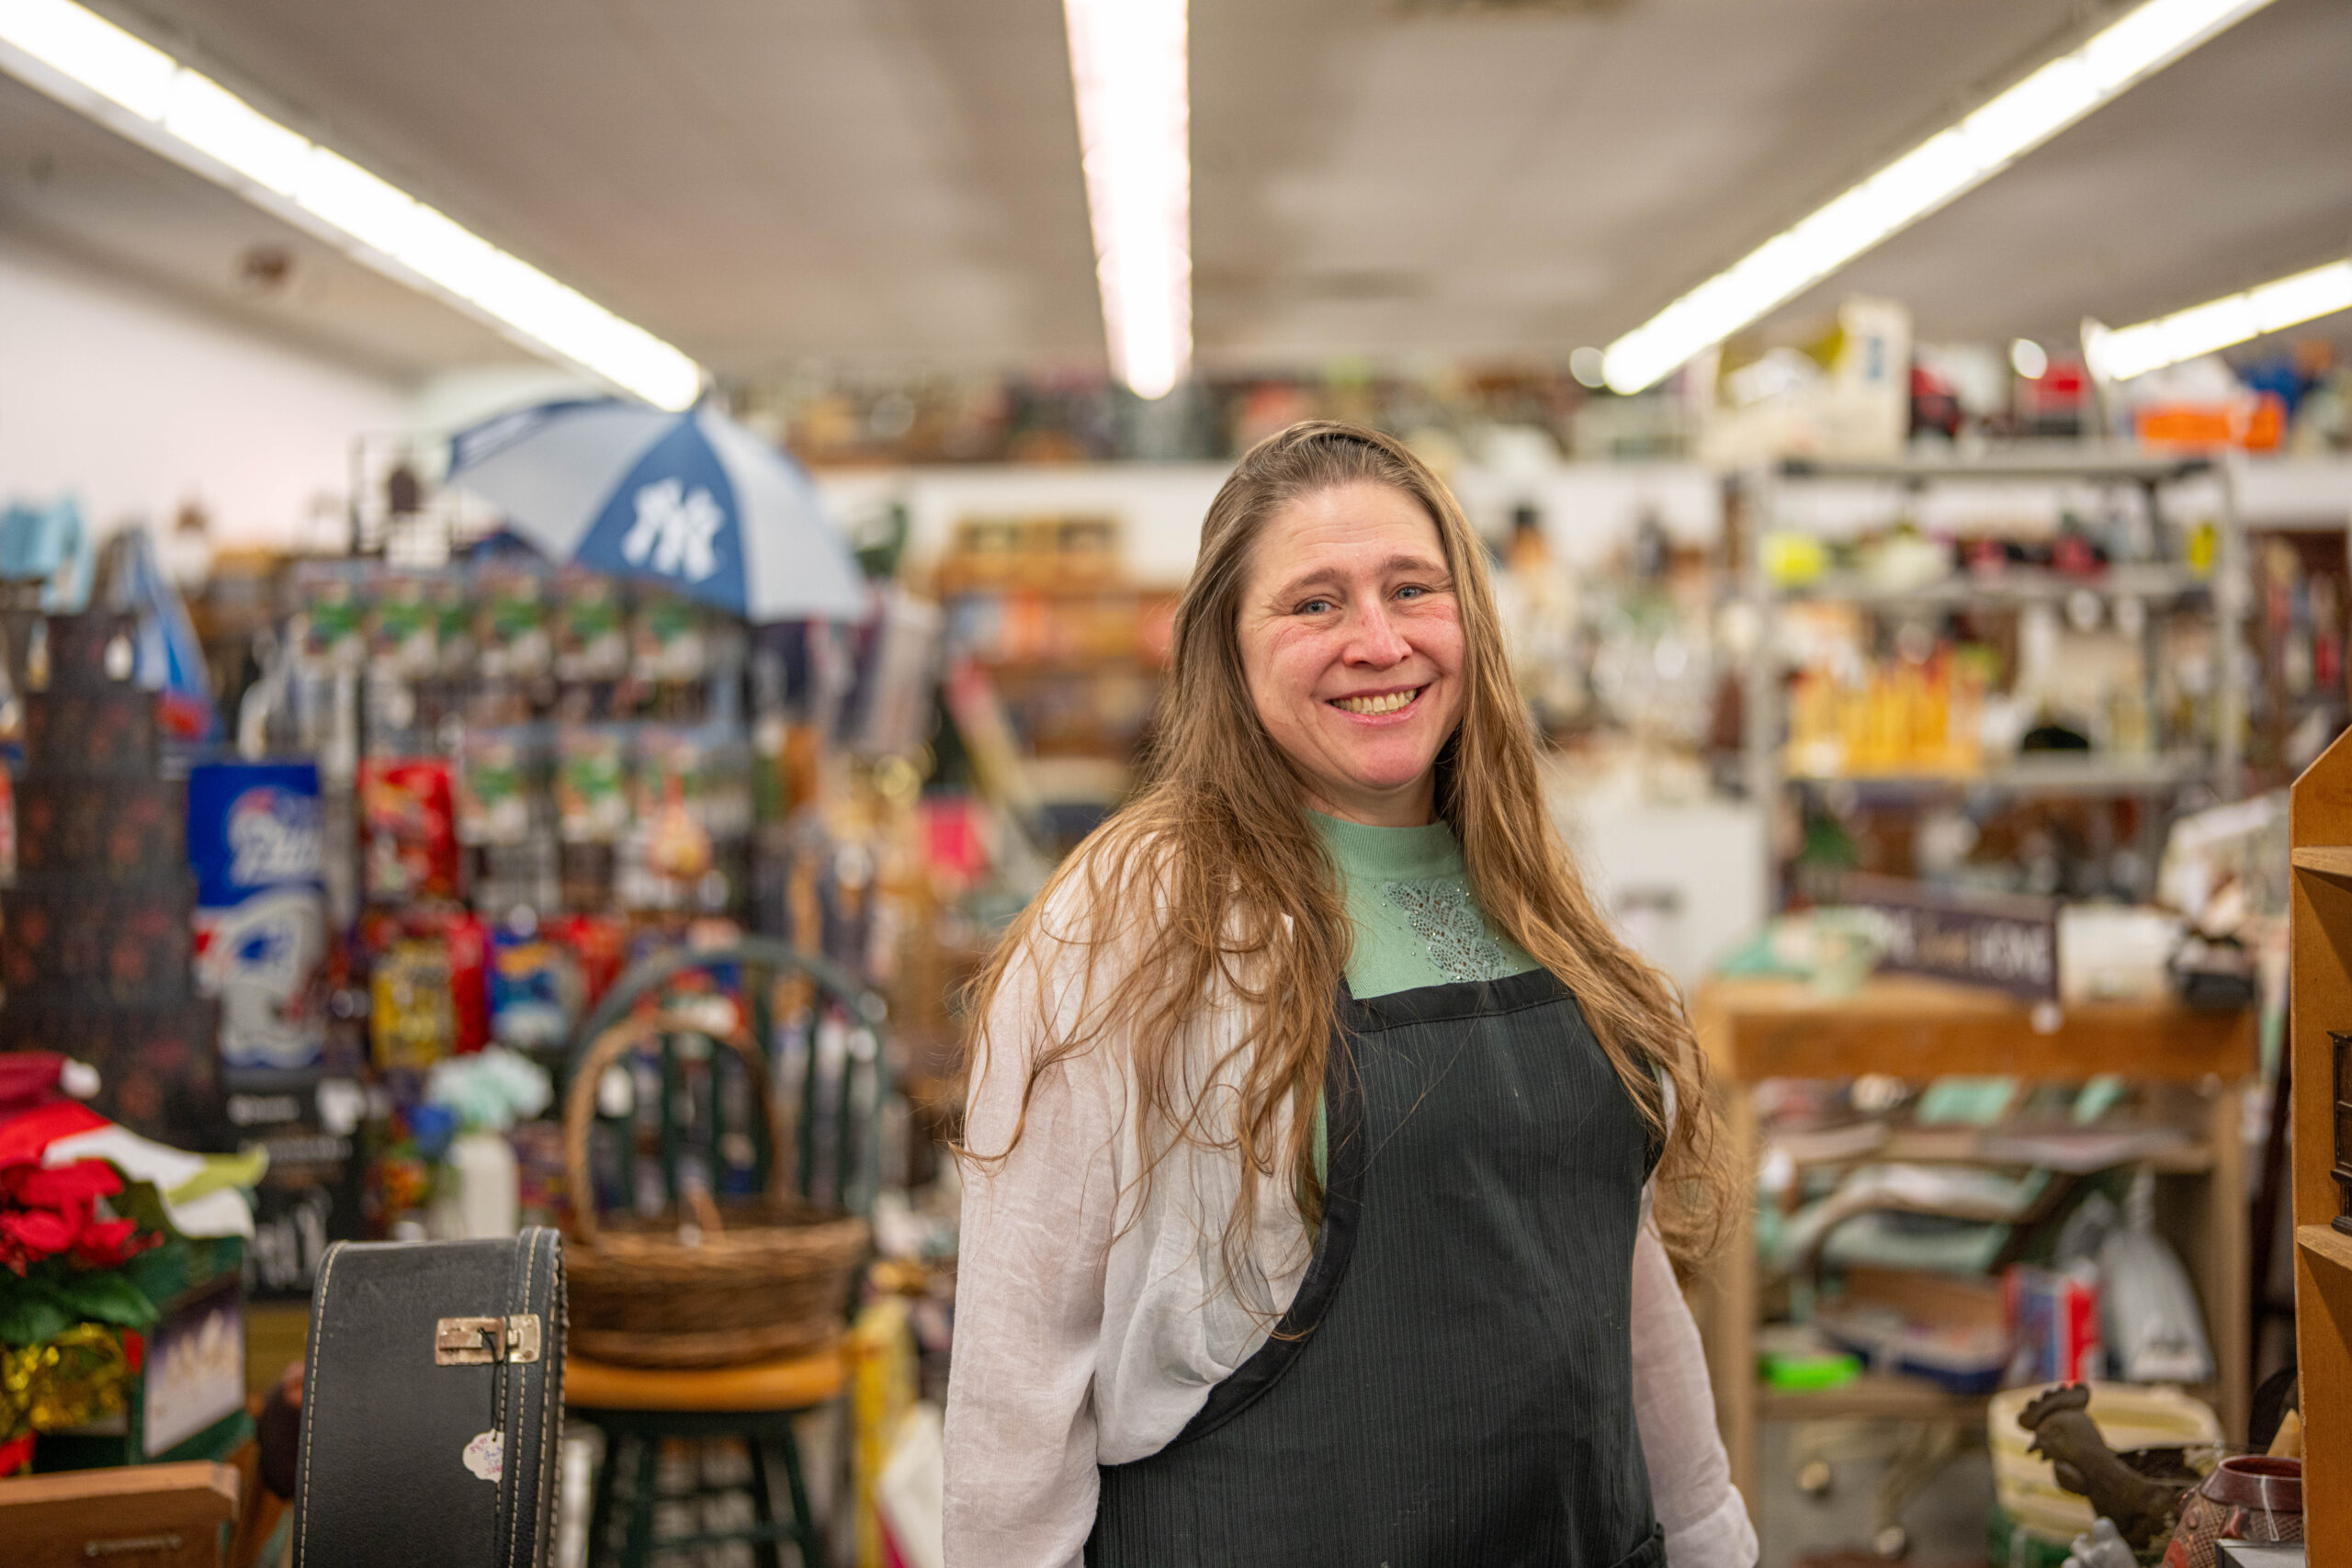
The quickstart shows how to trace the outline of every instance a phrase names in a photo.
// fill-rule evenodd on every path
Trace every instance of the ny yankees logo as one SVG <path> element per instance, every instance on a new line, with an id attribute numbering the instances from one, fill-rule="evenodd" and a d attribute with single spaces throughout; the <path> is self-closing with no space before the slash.
<path id="1" fill-rule="evenodd" d="M 725 516 L 708 489 L 697 488 L 688 495 L 680 480 L 673 478 L 639 488 L 635 496 L 636 521 L 620 546 L 621 555 L 632 566 L 650 565 L 652 570 L 698 582 L 711 576 L 718 567 L 714 544 Z"/>

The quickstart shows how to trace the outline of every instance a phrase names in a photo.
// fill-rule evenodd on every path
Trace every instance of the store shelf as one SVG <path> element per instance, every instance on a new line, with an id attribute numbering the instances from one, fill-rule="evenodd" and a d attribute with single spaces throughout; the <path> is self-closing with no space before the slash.
<path id="1" fill-rule="evenodd" d="M 1783 460 L 1780 472 L 1791 479 L 1921 483 L 1941 480 L 2042 482 L 2073 480 L 2144 483 L 2170 482 L 2209 471 L 2213 464 L 2206 457 L 2152 456 L 2134 449 L 2064 448 L 2050 451 L 2020 446 L 1969 456 L 1911 457 L 1881 462 L 1837 462 L 1798 457 Z"/>
<path id="2" fill-rule="evenodd" d="M 1824 998 L 1798 981 L 1772 979 L 1717 979 L 1701 988 L 1694 1011 L 1700 1036 L 1719 1066 L 1742 1083 L 1774 1077 L 1844 1077 L 1879 1071 L 1915 1080 L 1946 1075 L 2006 1075 L 2030 1081 L 2075 1081 L 2109 1073 L 2136 1080 L 2200 1083 L 2211 1076 L 2239 1082 L 2255 1073 L 2256 1057 L 2253 1013 L 2197 1012 L 2176 1001 L 2080 1003 L 2064 1008 L 2053 1031 L 2038 1030 L 2030 1004 L 1987 988 L 1915 976 L 1880 976 L 1849 997 Z"/>
<path id="3" fill-rule="evenodd" d="M 2002 1147 L 1998 1140 L 1975 1128 L 1907 1128 L 1893 1133 L 1877 1144 L 1848 1152 L 1815 1153 L 1784 1149 L 1797 1167 L 1892 1163 L 1911 1164 L 1977 1164 L 2012 1166 L 2041 1162 L 2022 1160 Z M 2201 1174 L 2213 1169 L 2217 1154 L 2211 1144 L 2192 1135 L 2187 1140 L 2129 1154 L 2112 1164 L 2145 1167 L 2160 1174 Z"/>
<path id="4" fill-rule="evenodd" d="M 1919 1420 L 1940 1418 L 1972 1418 L 1981 1423 L 1990 1396 L 1956 1394 L 1927 1380 L 1895 1374 L 1868 1373 L 1839 1388 L 1799 1393 L 1758 1385 L 1756 1411 L 1761 1419 L 1792 1421 L 1850 1418 Z"/>
<path id="5" fill-rule="evenodd" d="M 2011 569 L 1990 578 L 1957 573 L 1934 582 L 1901 587 L 1876 584 L 1855 573 L 1835 573 L 1804 584 L 1779 589 L 1778 595 L 1787 603 L 1833 603 L 1881 607 L 2002 608 L 2064 600 L 2084 590 L 2101 596 L 2165 601 L 2211 592 L 2211 580 L 2177 566 L 2135 565 L 2114 567 L 2093 578 L 2036 569 Z"/>
<path id="6" fill-rule="evenodd" d="M 2164 793 L 2208 776 L 2212 769 L 2205 760 L 2193 754 L 2141 758 L 2110 757 L 2091 753 L 2037 753 L 1978 773 L 1888 773 L 1823 775 L 1786 774 L 1791 783 L 1820 787 L 1842 784 L 1864 793 L 1905 794 L 1985 791 L 2024 795 L 2091 795 Z"/>
<path id="7" fill-rule="evenodd" d="M 2331 1225 L 2301 1225 L 2296 1228 L 2295 1236 L 2298 1248 L 2311 1258 L 2316 1268 L 2332 1269 L 2348 1280 L 2352 1280 L 2352 1235 Z"/>
<path id="8" fill-rule="evenodd" d="M 2335 880 L 2352 881 L 2352 846 L 2300 846 L 2290 850 L 2290 863 L 2293 867 Z"/>

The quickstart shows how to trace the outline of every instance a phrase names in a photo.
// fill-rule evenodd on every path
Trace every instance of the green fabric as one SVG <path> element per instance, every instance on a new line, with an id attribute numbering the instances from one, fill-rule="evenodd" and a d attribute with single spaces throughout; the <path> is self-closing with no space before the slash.
<path id="1" fill-rule="evenodd" d="M 1470 891 L 1462 851 L 1450 828 L 1442 821 L 1419 828 L 1376 828 L 1312 812 L 1308 816 L 1340 873 L 1342 900 L 1354 931 L 1345 974 L 1351 992 L 1363 1000 L 1419 987 L 1481 979 L 1497 979 L 1537 968 L 1535 961 L 1508 937 L 1488 928 Z M 1322 1103 L 1318 1098 L 1313 1132 L 1315 1167 L 1319 1182 L 1327 1171 L 1328 1134 Z"/>
<path id="2" fill-rule="evenodd" d="M 1313 813 L 1309 816 L 1340 874 L 1342 898 L 1354 930 L 1345 977 L 1359 1000 L 1419 987 L 1477 979 L 1498 979 L 1538 967 L 1532 956 L 1487 925 L 1469 887 L 1462 851 L 1449 827 L 1441 822 L 1417 828 L 1380 828 Z"/>

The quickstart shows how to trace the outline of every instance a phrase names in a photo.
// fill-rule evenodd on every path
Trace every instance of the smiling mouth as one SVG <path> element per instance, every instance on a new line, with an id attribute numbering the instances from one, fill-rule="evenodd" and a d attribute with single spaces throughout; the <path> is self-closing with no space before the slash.
<path id="1" fill-rule="evenodd" d="M 1383 715 L 1401 710 L 1415 701 L 1426 687 L 1418 687 L 1400 691 L 1369 695 L 1331 699 L 1331 705 L 1351 713 L 1370 716 Z"/>

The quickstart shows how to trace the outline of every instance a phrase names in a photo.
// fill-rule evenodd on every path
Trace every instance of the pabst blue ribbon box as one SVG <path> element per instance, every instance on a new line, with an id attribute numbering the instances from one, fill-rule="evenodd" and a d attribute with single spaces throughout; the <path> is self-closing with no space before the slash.
<path id="1" fill-rule="evenodd" d="M 190 771 L 187 844 L 197 880 L 196 943 L 198 985 L 220 1003 L 220 1055 L 231 1068 L 300 1069 L 318 1065 L 325 1042 L 328 945 L 322 874 L 320 784 L 313 763 L 204 763 Z"/>

